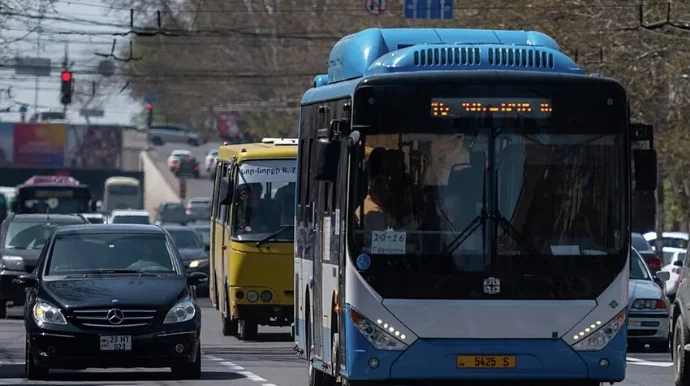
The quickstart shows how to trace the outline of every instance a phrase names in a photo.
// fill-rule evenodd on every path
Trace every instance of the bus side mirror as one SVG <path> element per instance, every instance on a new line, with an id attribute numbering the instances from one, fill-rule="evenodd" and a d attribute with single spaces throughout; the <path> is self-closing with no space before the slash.
<path id="1" fill-rule="evenodd" d="M 657 155 L 655 149 L 633 149 L 633 155 L 635 174 L 635 189 L 638 191 L 652 191 L 656 190 L 657 184 Z"/>
<path id="2" fill-rule="evenodd" d="M 316 149 L 315 150 L 316 156 L 315 161 L 316 163 L 314 173 L 314 177 L 316 181 L 322 181 L 335 183 L 337 178 L 341 142 L 338 140 L 325 141 L 327 140 L 318 140 L 315 145 Z"/>

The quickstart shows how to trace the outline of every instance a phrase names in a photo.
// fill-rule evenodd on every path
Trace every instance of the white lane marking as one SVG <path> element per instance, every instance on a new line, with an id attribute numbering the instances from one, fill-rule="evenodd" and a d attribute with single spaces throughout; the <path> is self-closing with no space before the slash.
<path id="1" fill-rule="evenodd" d="M 627 357 L 626 362 L 633 365 L 637 365 L 655 367 L 671 367 L 673 366 L 673 362 L 657 362 L 640 359 L 639 358 Z"/>
<path id="2" fill-rule="evenodd" d="M 25 361 L 0 361 L 0 366 L 19 365 L 24 365 L 25 363 Z"/>
<path id="3" fill-rule="evenodd" d="M 230 370 L 234 371 L 238 374 L 242 375 L 246 378 L 252 381 L 262 383 L 267 381 L 267 380 L 253 373 L 248 371 L 244 371 L 244 368 L 235 364 L 231 362 L 225 361 L 220 361 L 219 364 L 226 367 L 230 368 Z M 277 386 L 269 383 L 261 385 L 264 386 Z"/>
<path id="4" fill-rule="evenodd" d="M 204 355 L 205 359 L 207 359 L 213 361 L 223 361 L 223 359 L 212 355 Z"/>
<path id="5" fill-rule="evenodd" d="M 277 386 L 277 385 L 269 383 L 266 383 L 262 384 L 262 386 Z"/>

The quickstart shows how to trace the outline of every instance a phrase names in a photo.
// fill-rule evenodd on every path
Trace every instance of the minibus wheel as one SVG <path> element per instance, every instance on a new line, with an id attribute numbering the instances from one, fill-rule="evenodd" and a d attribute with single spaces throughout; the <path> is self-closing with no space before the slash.
<path id="1" fill-rule="evenodd" d="M 226 316 L 221 311 L 222 323 L 222 332 L 224 336 L 236 336 L 238 331 L 238 324 L 236 320 L 231 320 L 230 307 L 230 303 L 228 299 L 228 289 L 226 285 L 225 297 L 226 311 Z"/>
<path id="2" fill-rule="evenodd" d="M 251 340 L 255 339 L 258 333 L 258 324 L 254 322 L 245 320 L 239 320 L 239 333 L 238 338 L 242 340 Z"/>

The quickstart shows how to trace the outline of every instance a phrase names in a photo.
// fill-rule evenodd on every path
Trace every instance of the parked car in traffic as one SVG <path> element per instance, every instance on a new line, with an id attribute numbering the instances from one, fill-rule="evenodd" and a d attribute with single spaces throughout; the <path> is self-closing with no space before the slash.
<path id="1" fill-rule="evenodd" d="M 200 237 L 202 241 L 205 245 L 210 247 L 210 223 L 206 223 L 204 224 L 197 224 L 191 225 L 188 227 L 197 232 L 197 233 Z"/>
<path id="2" fill-rule="evenodd" d="M 663 262 L 661 256 L 652 249 L 652 247 L 645 237 L 639 233 L 631 233 L 631 241 L 632 247 L 636 249 L 638 253 L 642 256 L 653 275 L 662 268 Z"/>
<path id="3" fill-rule="evenodd" d="M 108 224 L 150 224 L 150 214 L 144 210 L 125 209 L 123 210 L 113 210 L 110 215 L 107 221 Z"/>
<path id="4" fill-rule="evenodd" d="M 177 177 L 186 176 L 197 178 L 200 176 L 198 161 L 194 158 L 188 150 L 174 150 L 168 158 L 168 165 L 170 169 Z"/>
<path id="5" fill-rule="evenodd" d="M 690 238 L 689 234 L 685 232 L 662 232 L 662 236 L 660 240 L 657 240 L 657 232 L 648 232 L 643 235 L 645 239 L 649 242 L 652 248 L 656 251 L 656 244 L 659 243 L 663 244 L 663 246 L 676 248 L 687 249 Z"/>
<path id="6" fill-rule="evenodd" d="M 206 142 L 206 138 L 200 134 L 183 125 L 167 123 L 169 124 L 153 124 L 148 130 L 148 141 L 157 146 L 160 146 L 166 143 L 186 143 L 192 146 L 198 146 Z"/>
<path id="7" fill-rule="evenodd" d="M 663 247 L 664 261 L 668 263 L 663 266 L 661 270 L 669 273 L 670 277 L 668 281 L 664 282 L 664 292 L 672 304 L 675 299 L 676 292 L 682 273 L 682 268 L 686 254 L 686 250 L 678 248 Z"/>
<path id="8" fill-rule="evenodd" d="M 218 149 L 210 149 L 208 153 L 205 158 L 205 170 L 210 173 L 211 166 L 214 162 L 215 164 L 218 154 Z"/>
<path id="9" fill-rule="evenodd" d="M 24 304 L 25 296 L 24 291 L 12 285 L 12 280 L 25 273 L 33 271 L 37 264 L 41 251 L 45 244 L 57 227 L 64 225 L 89 223 L 84 216 L 78 215 L 18 214 L 10 214 L 0 225 L 0 319 L 6 317 L 7 302 L 11 301 L 14 305 L 20 306 Z"/>
<path id="10" fill-rule="evenodd" d="M 650 271 L 641 255 L 633 247 L 630 262 L 629 299 L 628 343 L 640 345 L 648 344 L 653 351 L 662 352 L 668 351 L 670 331 L 669 321 L 670 313 L 670 303 L 662 291 L 663 283 L 669 279 L 669 272 L 660 271 L 653 275 Z"/>
<path id="11" fill-rule="evenodd" d="M 155 223 L 158 225 L 169 224 L 178 224 L 185 225 L 189 222 L 184 205 L 178 202 L 167 202 L 160 205 L 156 213 Z"/>
<path id="12" fill-rule="evenodd" d="M 210 221 L 211 211 L 211 198 L 207 197 L 191 197 L 187 202 L 185 206 L 186 215 L 190 221 L 196 221 L 201 220 Z"/>
<path id="13" fill-rule="evenodd" d="M 24 319 L 26 335 L 26 375 L 28 379 L 48 379 L 51 369 L 170 367 L 174 376 L 181 379 L 199 379 L 201 375 L 201 311 L 197 303 L 194 286 L 207 280 L 206 274 L 196 272 L 188 274 L 170 236 L 160 227 L 152 225 L 118 224 L 69 226 L 58 229 L 51 238 L 34 273 L 27 273 L 14 280 L 15 284 L 28 290 Z"/>

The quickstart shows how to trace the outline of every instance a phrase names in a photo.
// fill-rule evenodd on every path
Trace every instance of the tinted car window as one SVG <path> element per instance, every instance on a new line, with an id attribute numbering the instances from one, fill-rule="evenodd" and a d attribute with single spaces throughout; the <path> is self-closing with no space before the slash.
<path id="1" fill-rule="evenodd" d="M 112 223 L 125 224 L 149 224 L 149 219 L 147 216 L 133 215 L 119 215 L 112 218 Z"/>
<path id="2" fill-rule="evenodd" d="M 634 250 L 631 256 L 630 273 L 630 279 L 645 280 L 650 280 L 648 273 L 644 266 L 644 263 L 640 255 Z"/>
<path id="3" fill-rule="evenodd" d="M 650 244 L 646 241 L 642 235 L 636 234 L 632 234 L 631 240 L 633 248 L 637 249 L 639 251 L 644 251 L 651 250 L 651 248 Z"/>
<path id="4" fill-rule="evenodd" d="M 103 270 L 136 270 L 171 273 L 175 272 L 171 253 L 165 236 L 161 234 L 100 233 L 102 234 L 57 235 L 49 259 L 47 273 L 58 275 L 83 272 L 93 272 Z"/>
<path id="5" fill-rule="evenodd" d="M 663 246 L 668 247 L 678 248 L 685 249 L 688 247 L 688 240 L 677 238 L 662 238 L 661 240 L 663 244 Z"/>
<path id="6" fill-rule="evenodd" d="M 177 248 L 182 249 L 198 249 L 202 248 L 201 242 L 198 236 L 194 231 L 190 230 L 168 230 Z"/>
<path id="7" fill-rule="evenodd" d="M 41 249 L 45 243 L 52 235 L 57 227 L 61 225 L 82 224 L 83 222 L 76 219 L 73 221 L 66 221 L 52 222 L 48 225 L 46 221 L 40 222 L 33 222 L 23 221 L 11 222 L 8 226 L 4 241 L 4 248 L 9 249 Z"/>

